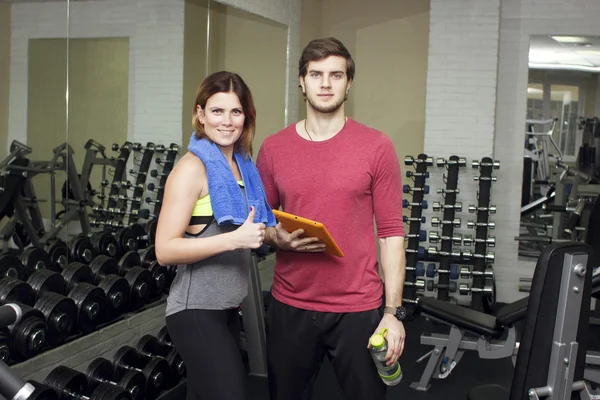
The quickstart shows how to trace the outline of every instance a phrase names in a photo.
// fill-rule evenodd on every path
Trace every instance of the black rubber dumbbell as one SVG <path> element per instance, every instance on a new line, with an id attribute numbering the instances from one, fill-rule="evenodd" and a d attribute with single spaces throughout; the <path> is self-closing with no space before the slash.
<path id="1" fill-rule="evenodd" d="M 64 269 L 61 274 L 67 286 L 68 297 L 73 299 L 77 307 L 77 325 L 83 333 L 88 333 L 94 331 L 99 325 L 105 321 L 105 313 L 107 301 L 107 297 L 104 291 L 100 288 L 91 284 L 94 280 L 93 273 L 89 266 L 76 262 L 74 262 Z"/>
<path id="2" fill-rule="evenodd" d="M 101 232 L 96 232 L 91 235 L 90 239 L 97 253 L 97 254 L 104 255 L 111 257 L 119 257 L 123 254 L 120 251 L 119 243 L 116 238 L 111 233 L 107 231 Z"/>
<path id="3" fill-rule="evenodd" d="M 30 380 L 26 382 L 30 384 L 36 389 L 34 391 L 28 399 L 43 400 L 58 400 L 59 398 L 56 392 L 51 388 L 36 381 Z"/>
<path id="4" fill-rule="evenodd" d="M 84 234 L 80 234 L 71 239 L 69 244 L 70 254 L 70 258 L 75 262 L 79 262 L 84 264 L 88 264 L 96 257 L 97 253 L 92 242 L 89 237 Z"/>
<path id="5" fill-rule="evenodd" d="M 27 272 L 20 259 L 16 254 L 10 252 L 0 253 L 0 277 L 10 277 L 22 280 L 25 280 L 27 277 Z"/>
<path id="6" fill-rule="evenodd" d="M 129 371 L 134 371 L 141 372 L 146 379 L 146 399 L 151 400 L 156 399 L 160 392 L 166 388 L 167 381 L 169 373 L 169 366 L 166 360 L 162 358 L 146 358 L 140 355 L 133 347 L 127 346 L 122 346 L 115 354 L 113 358 L 114 375 L 116 379 L 120 379 Z"/>
<path id="7" fill-rule="evenodd" d="M 111 321 L 128 310 L 130 305 L 130 284 L 126 279 L 118 275 L 118 265 L 117 260 L 104 255 L 100 255 L 93 260 L 89 266 L 94 275 L 94 283 L 105 292 L 108 300 L 106 314 L 106 320 Z"/>
<path id="8" fill-rule="evenodd" d="M 77 322 L 77 307 L 74 300 L 65 296 L 67 288 L 64 280 L 61 275 L 53 271 L 45 270 L 38 270 L 29 277 L 27 283 L 33 291 L 35 298 L 34 308 L 40 310 L 45 316 L 48 327 L 48 343 L 52 345 L 59 345 L 65 342 L 72 333 Z"/>
<path id="9" fill-rule="evenodd" d="M 174 346 L 173 342 L 172 342 L 166 326 L 165 326 L 157 333 L 156 337 L 159 342 L 160 343 L 164 345 Z"/>
<path id="10" fill-rule="evenodd" d="M 101 400 L 131 400 L 129 393 L 120 388 L 113 385 L 102 383 L 96 386 L 89 396 L 85 396 L 89 392 L 86 378 L 84 374 L 68 367 L 60 365 L 54 369 L 49 373 L 44 381 L 44 385 L 54 390 L 58 395 L 58 399 Z"/>
<path id="11" fill-rule="evenodd" d="M 146 383 L 146 379 L 142 373 L 137 371 L 127 371 L 116 383 L 114 380 L 113 364 L 107 359 L 100 357 L 92 361 L 86 370 L 86 374 L 88 381 L 88 387 L 91 391 L 98 385 L 102 383 L 109 384 L 116 386 L 128 392 L 133 400 L 144 400 L 146 397 L 145 391 Z"/>
<path id="12" fill-rule="evenodd" d="M 138 253 L 134 251 L 130 251 L 125 253 L 118 262 L 118 274 L 124 277 L 129 282 L 130 288 L 130 306 L 132 310 L 137 310 L 147 303 L 150 295 L 152 284 L 152 275 L 149 271 L 141 267 L 141 261 Z"/>
<path id="13" fill-rule="evenodd" d="M 53 270 L 60 271 L 69 265 L 70 260 L 69 254 L 69 250 L 67 244 L 61 240 L 53 240 L 55 241 L 48 242 L 46 246 L 46 250 L 54 266 Z"/>
<path id="14" fill-rule="evenodd" d="M 10 335 L 11 341 L 2 340 L 2 353 L 10 352 L 10 358 L 14 361 L 18 362 L 36 356 L 42 352 L 48 338 L 48 328 L 43 312 L 32 307 L 35 300 L 35 294 L 29 285 L 25 282 L 12 278 L 7 277 L 0 280 L 0 304 L 16 303 L 22 308 L 22 316 L 18 323 L 12 325 L 7 328 Z M 5 329 L 2 333 L 7 334 Z"/>
<path id="15" fill-rule="evenodd" d="M 127 227 L 119 228 L 115 233 L 115 237 L 119 246 L 120 254 L 122 255 L 130 251 L 138 251 L 138 243 L 137 238 L 133 230 Z"/>
<path id="16" fill-rule="evenodd" d="M 141 263 L 141 266 L 149 270 L 152 276 L 152 280 L 151 291 L 149 297 L 151 300 L 156 299 L 163 293 L 167 284 L 167 269 L 159 264 L 156 258 L 154 245 L 151 245 L 143 250 L 139 251 Z"/>
<path id="17" fill-rule="evenodd" d="M 169 345 L 160 343 L 156 337 L 149 335 L 145 335 L 136 343 L 136 350 L 141 354 L 147 357 L 163 357 L 168 363 L 170 367 L 170 373 L 167 386 L 169 388 L 174 387 L 182 378 L 186 376 L 186 369 L 185 364 L 182 358 L 174 347 Z"/>
<path id="18" fill-rule="evenodd" d="M 11 250 L 11 252 L 19 257 L 22 264 L 25 268 L 25 272 L 27 276 L 40 269 L 45 269 L 56 270 L 61 271 L 54 264 L 48 253 L 44 250 L 39 248 L 33 247 L 28 247 L 23 252 L 19 252 L 16 250 Z"/>

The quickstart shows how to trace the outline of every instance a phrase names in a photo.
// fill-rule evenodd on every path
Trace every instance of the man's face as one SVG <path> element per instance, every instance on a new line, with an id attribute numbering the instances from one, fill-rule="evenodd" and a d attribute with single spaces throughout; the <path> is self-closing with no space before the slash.
<path id="1" fill-rule="evenodd" d="M 314 110 L 323 113 L 331 113 L 337 111 L 342 105 L 346 99 L 346 95 L 351 83 L 346 74 L 346 59 L 339 56 L 330 56 L 326 58 L 318 61 L 312 61 L 308 64 L 306 76 L 299 78 L 308 103 Z"/>

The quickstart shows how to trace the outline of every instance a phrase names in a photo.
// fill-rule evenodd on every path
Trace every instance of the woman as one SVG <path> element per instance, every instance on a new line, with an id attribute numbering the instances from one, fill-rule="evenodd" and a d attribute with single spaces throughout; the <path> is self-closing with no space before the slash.
<path id="1" fill-rule="evenodd" d="M 262 246 L 266 225 L 273 226 L 275 221 L 266 200 L 260 177 L 251 159 L 256 113 L 250 91 L 239 75 L 228 72 L 218 72 L 206 78 L 197 90 L 193 119 L 194 131 L 188 149 L 168 176 L 156 234 L 155 247 L 158 261 L 163 265 L 179 265 L 167 299 L 166 324 L 170 337 L 187 366 L 187 399 L 218 400 L 238 400 L 246 398 L 246 375 L 238 347 L 240 324 L 237 310 L 247 293 L 249 269 L 251 265 L 251 250 Z"/>

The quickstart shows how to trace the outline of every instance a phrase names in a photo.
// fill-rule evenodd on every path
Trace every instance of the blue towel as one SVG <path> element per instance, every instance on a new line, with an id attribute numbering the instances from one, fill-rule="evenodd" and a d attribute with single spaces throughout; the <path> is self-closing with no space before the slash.
<path id="1" fill-rule="evenodd" d="M 247 218 L 252 205 L 256 211 L 254 222 L 258 223 L 262 222 L 267 226 L 276 226 L 276 221 L 266 197 L 264 187 L 257 168 L 250 157 L 246 158 L 237 152 L 233 153 L 243 180 L 246 194 L 245 198 L 220 148 L 214 143 L 205 138 L 198 140 L 194 131 L 187 149 L 202 160 L 206 168 L 208 180 L 208 188 L 211 199 L 211 204 L 215 220 L 219 225 L 226 224 L 242 225 Z"/>

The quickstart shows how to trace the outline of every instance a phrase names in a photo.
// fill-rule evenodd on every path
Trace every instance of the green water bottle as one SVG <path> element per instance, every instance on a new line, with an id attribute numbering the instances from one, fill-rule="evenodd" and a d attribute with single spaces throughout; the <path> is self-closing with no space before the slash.
<path id="1" fill-rule="evenodd" d="M 397 361 L 389 367 L 386 363 L 385 357 L 388 349 L 385 337 L 387 333 L 387 329 L 383 328 L 379 333 L 372 335 L 369 341 L 371 346 L 370 353 L 373 359 L 379 375 L 384 383 L 389 386 L 396 386 L 402 379 L 402 373 L 400 365 L 398 361 Z"/>

